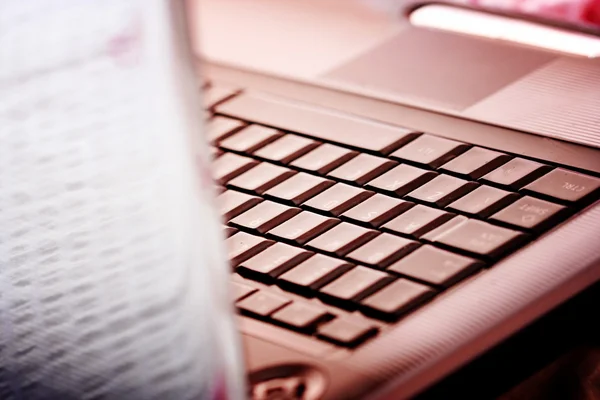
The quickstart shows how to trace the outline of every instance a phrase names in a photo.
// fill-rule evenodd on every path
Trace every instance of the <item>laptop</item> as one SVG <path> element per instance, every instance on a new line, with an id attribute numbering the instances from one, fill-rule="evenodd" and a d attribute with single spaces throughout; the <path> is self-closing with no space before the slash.
<path id="1" fill-rule="evenodd" d="M 403 399 L 417 394 L 595 283 L 600 277 L 600 96 L 600 60 L 592 53 L 599 37 L 588 27 L 570 27 L 543 20 L 436 3 L 437 11 L 411 18 L 426 5 L 406 2 L 263 0 L 201 0 L 196 31 L 200 73 L 205 77 L 204 98 L 215 180 L 232 271 L 231 277 L 253 399 Z M 511 32 L 520 22 L 532 29 L 577 36 L 576 42 L 556 40 L 519 43 Z M 482 15 L 510 23 L 500 40 L 481 23 Z M 459 23 L 444 31 L 429 21 L 457 22 L 455 11 L 474 29 L 461 33 Z M 585 51 L 572 44 L 593 44 Z"/>

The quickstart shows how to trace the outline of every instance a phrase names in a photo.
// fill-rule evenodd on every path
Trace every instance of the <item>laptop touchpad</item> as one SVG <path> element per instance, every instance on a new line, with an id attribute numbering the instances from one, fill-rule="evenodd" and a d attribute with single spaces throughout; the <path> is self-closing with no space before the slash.
<path id="1" fill-rule="evenodd" d="M 426 107 L 440 108 L 450 111 L 462 111 L 555 58 L 554 54 L 529 48 L 522 48 L 488 40 L 483 40 L 461 35 L 415 28 L 409 28 L 398 35 L 325 75 L 324 78 L 375 92 L 391 99 Z"/>

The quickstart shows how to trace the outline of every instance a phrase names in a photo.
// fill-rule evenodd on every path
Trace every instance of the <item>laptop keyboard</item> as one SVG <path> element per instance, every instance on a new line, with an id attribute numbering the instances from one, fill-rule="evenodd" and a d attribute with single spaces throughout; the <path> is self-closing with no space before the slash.
<path id="1" fill-rule="evenodd" d="M 207 89 L 205 99 L 215 178 L 233 274 L 232 284 L 239 313 L 345 347 L 357 347 L 457 283 L 493 265 L 599 197 L 600 179 L 591 175 L 432 135 L 269 100 L 236 90 L 213 85 Z"/>

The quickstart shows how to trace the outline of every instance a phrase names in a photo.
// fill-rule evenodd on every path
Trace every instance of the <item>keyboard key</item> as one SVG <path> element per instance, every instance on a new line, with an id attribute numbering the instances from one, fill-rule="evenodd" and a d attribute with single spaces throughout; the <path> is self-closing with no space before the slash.
<path id="1" fill-rule="evenodd" d="M 338 256 L 343 256 L 365 243 L 379 234 L 377 231 L 343 222 L 307 243 L 307 247 L 323 252 L 334 254 Z"/>
<path id="2" fill-rule="evenodd" d="M 213 178 L 220 184 L 224 184 L 239 175 L 247 171 L 258 164 L 258 162 L 250 158 L 231 153 L 227 153 L 212 162 L 212 170 Z"/>
<path id="3" fill-rule="evenodd" d="M 358 205 L 345 212 L 341 217 L 356 223 L 370 226 L 371 227 L 377 227 L 402 213 L 412 207 L 414 203 L 405 201 L 380 194 L 375 194 Z"/>
<path id="4" fill-rule="evenodd" d="M 399 237 L 385 233 L 383 233 L 347 255 L 348 258 L 357 262 L 357 263 L 370 265 L 382 268 L 387 266 L 419 247 L 419 243 L 409 239 Z"/>
<path id="5" fill-rule="evenodd" d="M 478 147 L 473 147 L 445 164 L 440 168 L 442 171 L 457 175 L 462 178 L 475 180 L 495 169 L 499 166 L 505 163 L 510 159 L 509 155 L 494 151 Z"/>
<path id="6" fill-rule="evenodd" d="M 342 260 L 337 259 L 320 254 L 316 254 L 300 264 L 285 273 L 278 278 L 278 283 L 281 287 L 286 288 L 302 293 L 308 293 L 318 289 L 335 279 L 353 267 L 350 264 Z"/>
<path id="7" fill-rule="evenodd" d="M 242 232 L 238 232 L 226 240 L 226 247 L 228 250 L 228 258 L 232 266 L 237 266 L 238 264 L 259 253 L 276 242 Z"/>
<path id="8" fill-rule="evenodd" d="M 239 152 L 251 153 L 282 136 L 283 133 L 271 128 L 255 125 L 250 125 L 245 128 L 230 136 L 220 142 L 219 146 L 226 149 Z"/>
<path id="9" fill-rule="evenodd" d="M 234 234 L 238 232 L 238 229 L 231 227 L 225 226 L 224 229 L 224 234 L 226 238 L 227 238 L 234 235 Z"/>
<path id="10" fill-rule="evenodd" d="M 247 211 L 230 220 L 231 225 L 256 231 L 260 233 L 265 233 L 280 224 L 287 220 L 301 211 L 299 208 L 294 208 L 270 201 L 264 201 Z"/>
<path id="11" fill-rule="evenodd" d="M 374 314 L 374 316 L 388 320 L 395 319 L 425 302 L 435 295 L 435 291 L 430 287 L 402 278 L 395 281 L 362 301 L 362 305 L 367 308 L 366 314 Z"/>
<path id="12" fill-rule="evenodd" d="M 388 268 L 388 271 L 391 271 L 426 282 L 433 285 L 448 287 L 470 275 L 484 265 L 479 261 L 428 245 L 424 245 Z"/>
<path id="13" fill-rule="evenodd" d="M 213 143 L 217 143 L 235 133 L 240 130 L 246 125 L 244 122 L 237 120 L 221 116 L 215 116 L 208 122 L 207 127 L 207 134 L 209 142 Z"/>
<path id="14" fill-rule="evenodd" d="M 335 216 L 338 216 L 375 194 L 372 192 L 341 183 L 338 183 L 305 202 L 302 206 L 308 209 L 324 213 Z"/>
<path id="15" fill-rule="evenodd" d="M 212 109 L 217 105 L 231 98 L 237 94 L 239 90 L 234 88 L 223 86 L 215 86 L 213 85 L 203 91 L 203 99 L 204 107 L 208 109 Z"/>
<path id="16" fill-rule="evenodd" d="M 529 184 L 522 189 L 526 193 L 541 196 L 566 202 L 576 202 L 597 191 L 600 187 L 600 179 L 590 176 L 575 172 L 558 168 L 553 170 Z"/>
<path id="17" fill-rule="evenodd" d="M 325 174 L 341 165 L 357 155 L 358 152 L 327 143 L 325 143 L 299 158 L 293 161 L 290 165 L 301 169 L 320 174 Z"/>
<path id="18" fill-rule="evenodd" d="M 435 177 L 438 173 L 403 164 L 398 166 L 369 182 L 366 186 L 367 188 L 394 194 L 398 196 L 403 196 L 421 186 Z"/>
<path id="19" fill-rule="evenodd" d="M 514 190 L 518 190 L 518 189 L 543 175 L 549 171 L 551 167 L 532 161 L 520 158 L 514 158 L 481 178 L 482 182 Z"/>
<path id="20" fill-rule="evenodd" d="M 557 204 L 527 196 L 525 196 L 492 216 L 490 219 L 522 229 L 541 230 L 555 223 L 560 218 L 562 213 L 566 211 L 566 207 Z"/>
<path id="21" fill-rule="evenodd" d="M 465 151 L 469 146 L 465 144 L 447 139 L 424 134 L 412 141 L 395 152 L 391 154 L 391 157 L 405 161 L 416 163 L 420 165 L 435 169 L 444 164 L 453 158 Z"/>
<path id="22" fill-rule="evenodd" d="M 276 321 L 294 329 L 302 331 L 313 331 L 318 324 L 332 319 L 335 317 L 325 309 L 314 305 L 296 301 L 284 307 L 272 315 L 272 318 Z"/>
<path id="23" fill-rule="evenodd" d="M 306 107 L 262 96 L 258 93 L 249 94 L 245 93 L 225 103 L 218 107 L 218 112 L 227 115 L 235 116 L 241 119 L 260 123 L 287 131 L 297 132 L 323 141 L 336 143 L 370 151 L 387 154 L 413 139 L 417 134 L 411 130 L 339 113 L 332 113 L 328 110 L 315 107 Z"/>
<path id="24" fill-rule="evenodd" d="M 255 279 L 269 280 L 278 276 L 315 254 L 303 249 L 287 245 L 283 243 L 276 243 L 263 251 L 251 258 L 243 262 L 238 266 L 237 271 L 240 275 L 249 277 Z"/>
<path id="25" fill-rule="evenodd" d="M 382 226 L 382 229 L 389 232 L 410 236 L 418 238 L 427 232 L 437 227 L 452 218 L 455 215 L 444 211 L 421 205 L 417 205 Z"/>
<path id="26" fill-rule="evenodd" d="M 348 347 L 355 347 L 372 337 L 378 333 L 378 328 L 365 322 L 351 321 L 341 318 L 337 318 L 323 325 L 318 330 L 318 337 L 338 345 Z"/>
<path id="27" fill-rule="evenodd" d="M 217 203 L 220 207 L 220 212 L 223 218 L 227 221 L 248 210 L 263 200 L 260 198 L 243 193 L 231 190 L 228 190 L 217 197 Z"/>
<path id="28" fill-rule="evenodd" d="M 300 172 L 279 184 L 273 187 L 263 194 L 267 197 L 277 199 L 281 201 L 295 205 L 299 205 L 330 187 L 335 183 L 333 182 L 321 177 L 310 175 L 306 173 Z"/>
<path id="29" fill-rule="evenodd" d="M 242 299 L 257 291 L 257 289 L 243 283 L 232 281 L 231 284 L 233 295 L 234 301 L 237 301 Z"/>
<path id="30" fill-rule="evenodd" d="M 211 146 L 209 146 L 209 153 L 212 160 L 213 158 L 213 160 L 217 158 L 224 153 L 219 149 L 215 147 Z"/>
<path id="31" fill-rule="evenodd" d="M 361 266 L 356 266 L 319 290 L 319 296 L 325 301 L 342 306 L 346 306 L 350 303 L 354 303 L 359 301 L 380 289 L 394 280 L 393 276 L 385 272 Z"/>
<path id="32" fill-rule="evenodd" d="M 258 157 L 280 163 L 287 164 L 318 146 L 320 144 L 314 140 L 291 134 L 287 134 L 255 152 L 254 155 Z"/>
<path id="33" fill-rule="evenodd" d="M 236 304 L 239 309 L 243 312 L 260 317 L 267 317 L 278 310 L 291 303 L 291 299 L 285 297 L 280 295 L 261 290 L 247 297 Z"/>
<path id="34" fill-rule="evenodd" d="M 331 228 L 341 221 L 334 218 L 324 216 L 310 212 L 305 211 L 298 214 L 269 231 L 268 234 L 277 238 L 291 241 L 297 244 L 302 245 L 317 236 Z"/>
<path id="35" fill-rule="evenodd" d="M 489 186 L 480 186 L 461 198 L 450 204 L 447 208 L 452 211 L 464 214 L 476 216 L 484 218 L 503 208 L 517 199 L 519 195 Z"/>
<path id="36" fill-rule="evenodd" d="M 476 183 L 467 181 L 447 175 L 439 175 L 422 186 L 411 192 L 407 196 L 408 199 L 415 200 L 440 207 L 444 207 L 455 200 L 461 197 L 472 190 L 477 187 Z"/>
<path id="37" fill-rule="evenodd" d="M 240 175 L 239 175 L 228 183 L 230 186 L 257 194 L 261 194 L 272 187 L 280 183 L 295 174 L 295 172 L 284 167 L 279 166 L 267 163 L 261 163 L 252 168 Z M 222 156 L 219 160 L 223 158 Z"/>
<path id="38" fill-rule="evenodd" d="M 441 225 L 434 229 L 426 233 L 420 237 L 421 240 L 427 242 L 434 242 L 436 238 L 443 234 L 447 231 L 464 222 L 468 220 L 468 218 L 461 215 L 457 215 Z"/>
<path id="39" fill-rule="evenodd" d="M 328 174 L 330 176 L 337 179 L 362 186 L 362 185 L 380 175 L 396 165 L 398 163 L 379 157 L 364 153 L 353 158 Z"/>
<path id="40" fill-rule="evenodd" d="M 489 258 L 495 258 L 520 244 L 527 237 L 525 234 L 513 230 L 492 225 L 485 222 L 470 219 L 443 234 L 434 241 L 439 244 L 470 253 Z"/>

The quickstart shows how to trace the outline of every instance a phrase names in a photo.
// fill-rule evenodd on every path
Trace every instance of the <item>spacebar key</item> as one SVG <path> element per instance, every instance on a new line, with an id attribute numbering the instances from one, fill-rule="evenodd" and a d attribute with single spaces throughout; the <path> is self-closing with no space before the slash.
<path id="1" fill-rule="evenodd" d="M 320 140 L 327 141 L 384 154 L 388 154 L 416 137 L 418 133 L 408 129 L 375 122 L 307 105 L 300 105 L 257 93 L 243 94 L 217 107 L 217 112 L 244 120 L 266 125 L 288 131 L 300 133 Z"/>

